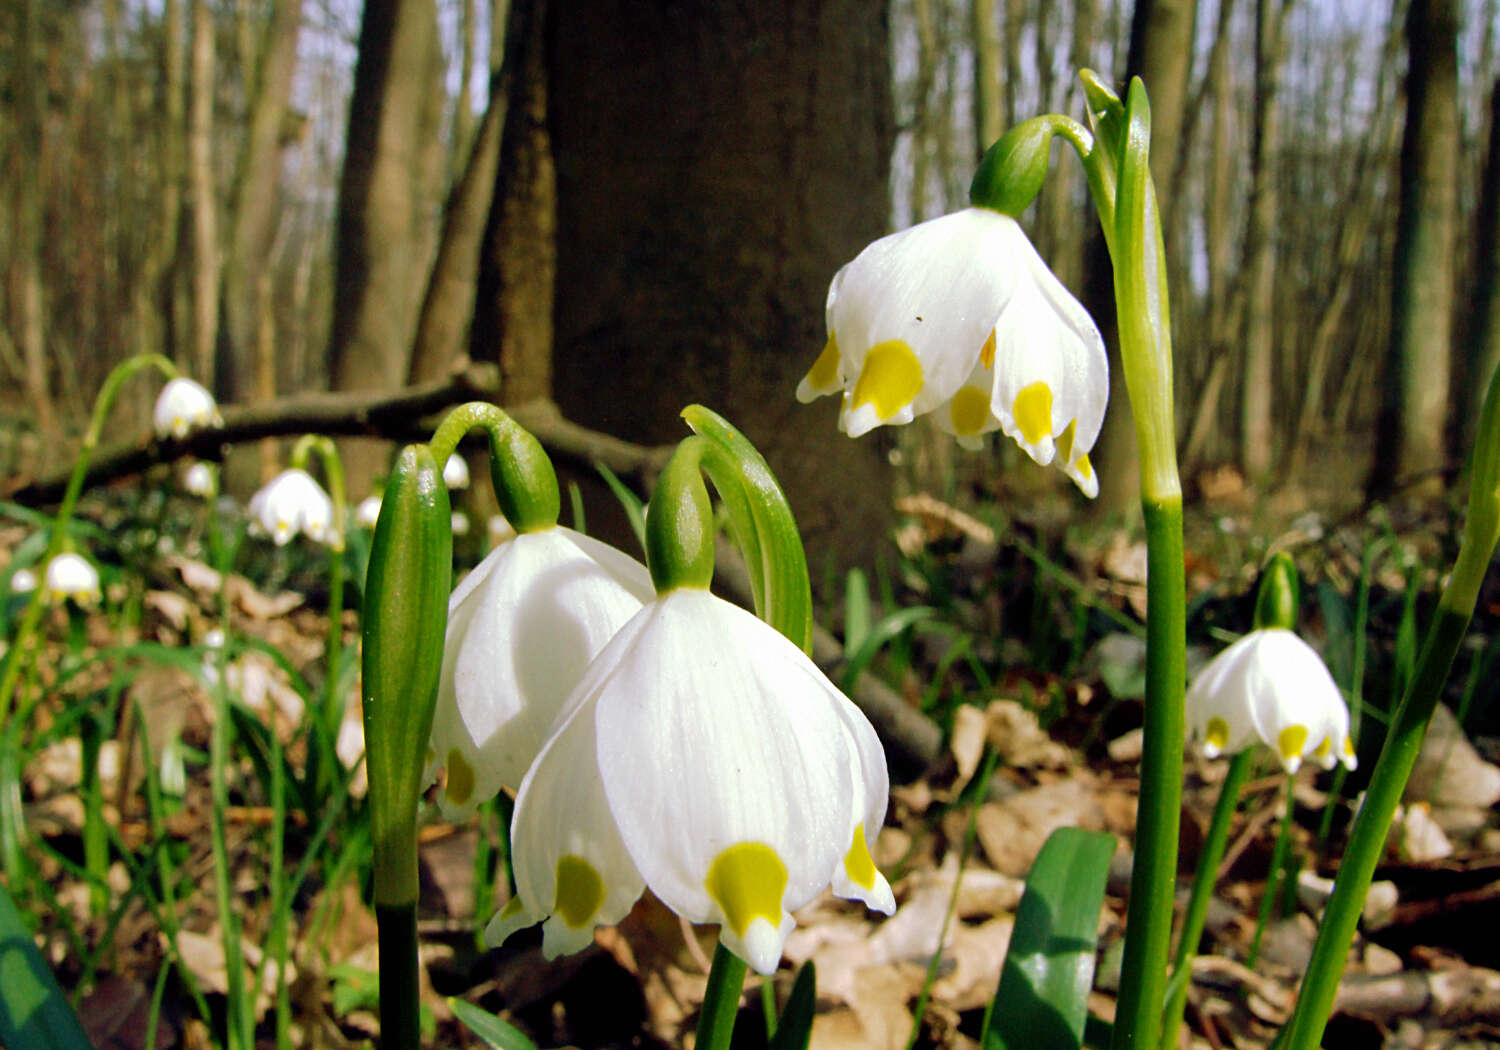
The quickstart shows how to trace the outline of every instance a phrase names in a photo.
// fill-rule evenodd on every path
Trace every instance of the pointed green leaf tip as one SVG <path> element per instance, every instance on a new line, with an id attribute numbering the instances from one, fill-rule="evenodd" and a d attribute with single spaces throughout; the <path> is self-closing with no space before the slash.
<path id="1" fill-rule="evenodd" d="M 415 829 L 416 810 L 442 660 L 452 559 L 451 510 L 440 467 L 426 444 L 403 448 L 386 488 L 372 542 L 366 579 L 363 624 L 362 694 L 372 832 L 375 848 L 375 901 L 387 905 L 415 902 L 417 889 Z"/>
<path id="2" fill-rule="evenodd" d="M 1297 570 L 1290 554 L 1284 551 L 1274 554 L 1263 571 L 1258 591 L 1253 623 L 1256 629 L 1281 628 L 1295 631 L 1298 618 L 1300 591 Z"/>
<path id="3" fill-rule="evenodd" d="M 971 182 L 970 199 L 972 204 L 1018 218 L 1040 191 L 1048 171 L 1051 140 L 1056 130 L 1053 120 L 1038 116 L 1011 129 L 986 152 Z"/>

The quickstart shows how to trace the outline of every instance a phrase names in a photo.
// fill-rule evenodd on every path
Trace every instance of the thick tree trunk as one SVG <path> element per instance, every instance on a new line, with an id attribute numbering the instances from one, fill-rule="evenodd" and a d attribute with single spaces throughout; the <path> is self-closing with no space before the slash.
<path id="1" fill-rule="evenodd" d="M 838 268 L 885 229 L 891 136 L 889 55 L 883 6 L 850 0 L 804 3 L 580 0 L 556 7 L 550 42 L 552 134 L 558 174 L 558 262 L 555 379 L 558 400 L 570 419 L 643 443 L 674 442 L 687 434 L 677 414 L 695 400 L 723 413 L 760 447 L 783 483 L 809 546 L 814 579 L 821 578 L 826 557 L 845 564 L 868 558 L 884 539 L 891 521 L 890 479 L 879 436 L 852 442 L 836 433 L 834 401 L 797 405 L 793 389 L 825 343 L 823 308 L 829 282 Z"/>
<path id="2" fill-rule="evenodd" d="M 1421 486 L 1431 492 L 1441 485 L 1437 472 L 1445 465 L 1454 280 L 1453 250 L 1459 149 L 1457 46 L 1459 15 L 1458 0 L 1414 0 L 1407 15 L 1408 66 L 1406 123 L 1401 156 L 1401 181 L 1394 278 L 1392 337 L 1386 364 L 1385 397 L 1370 482 L 1374 491 L 1385 489 L 1397 477 L 1428 476 Z"/>
<path id="3" fill-rule="evenodd" d="M 512 5 L 506 34 L 510 97 L 504 121 L 497 180 L 484 234 L 469 352 L 475 361 L 495 361 L 500 365 L 502 399 L 510 404 L 552 396 L 553 310 L 557 252 L 557 187 L 548 122 L 549 98 L 545 44 L 548 13 L 546 0 L 520 0 Z"/>
<path id="4" fill-rule="evenodd" d="M 248 105 L 248 119 L 230 196 L 230 228 L 223 270 L 223 306 L 227 351 L 220 363 L 220 393 L 230 400 L 240 400 L 257 391 L 260 368 L 254 357 L 258 344 L 258 277 L 269 267 L 278 214 L 276 206 L 281 167 L 282 136 L 295 66 L 303 0 L 274 0 L 259 51 L 259 63 Z"/>
<path id="5" fill-rule="evenodd" d="M 1247 289 L 1244 338 L 1244 368 L 1240 408 L 1240 465 L 1251 482 L 1261 481 L 1271 468 L 1274 450 L 1273 407 L 1273 360 L 1276 345 L 1275 300 L 1277 245 L 1279 114 L 1277 94 L 1283 53 L 1284 25 L 1291 0 L 1257 0 L 1255 120 L 1253 132 L 1250 213 L 1246 236 Z"/>

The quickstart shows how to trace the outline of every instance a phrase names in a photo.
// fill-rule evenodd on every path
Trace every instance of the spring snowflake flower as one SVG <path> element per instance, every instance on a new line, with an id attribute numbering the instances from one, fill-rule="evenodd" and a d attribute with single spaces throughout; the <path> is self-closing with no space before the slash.
<path id="1" fill-rule="evenodd" d="M 1197 676 L 1185 696 L 1190 735 L 1202 741 L 1202 753 L 1208 758 L 1241 751 L 1259 740 L 1274 750 L 1288 773 L 1295 773 L 1305 759 L 1311 758 L 1327 769 L 1341 762 L 1351 770 L 1357 762 L 1349 733 L 1349 710 L 1320 656 L 1290 629 L 1268 628 L 1250 632 L 1214 658 Z"/>
<path id="2" fill-rule="evenodd" d="M 471 523 L 467 514 L 462 511 L 452 511 L 450 517 L 450 531 L 454 537 L 466 536 L 470 531 Z"/>
<path id="3" fill-rule="evenodd" d="M 202 461 L 194 461 L 183 474 L 183 486 L 185 491 L 192 495 L 207 499 L 211 499 L 216 495 L 217 487 L 213 469 L 206 463 Z"/>
<path id="4" fill-rule="evenodd" d="M 80 605 L 96 603 L 102 598 L 98 570 L 82 555 L 72 552 L 64 552 L 56 556 L 48 563 L 44 578 L 44 592 L 49 599 L 60 603 L 70 598 Z"/>
<path id="5" fill-rule="evenodd" d="M 515 536 L 494 549 L 453 591 L 431 738 L 427 783 L 435 781 L 438 765 L 446 767 L 447 779 L 438 804 L 450 819 L 461 819 L 504 786 L 519 785 L 563 703 L 594 656 L 654 593 L 646 567 L 614 548 L 560 525 Z"/>
<path id="6" fill-rule="evenodd" d="M 270 536 L 278 546 L 284 545 L 300 531 L 306 533 L 312 540 L 336 547 L 341 539 L 333 528 L 333 504 L 327 493 L 304 469 L 292 468 L 280 473 L 252 496 L 247 508 L 253 525 Z"/>
<path id="7" fill-rule="evenodd" d="M 155 431 L 160 438 L 171 436 L 180 439 L 186 437 L 193 429 L 222 426 L 222 421 L 215 398 L 205 387 L 186 377 L 176 377 L 166 383 L 155 402 L 153 417 Z"/>
<path id="8" fill-rule="evenodd" d="M 752 615 L 700 588 L 680 587 L 657 597 L 627 623 L 591 665 L 559 716 L 555 729 L 521 785 L 514 814 L 513 841 L 517 896 L 489 923 L 485 940 L 497 945 L 516 930 L 542 921 L 544 955 L 575 951 L 591 943 L 595 926 L 619 922 L 645 888 L 690 922 L 719 923 L 721 943 L 763 974 L 774 972 L 793 921 L 789 915 L 827 888 L 888 914 L 895 910 L 891 889 L 875 866 L 869 850 L 884 820 L 889 783 L 882 749 L 870 723 L 792 642 Z"/>
<path id="9" fill-rule="evenodd" d="M 443 469 L 443 476 L 446 487 L 451 490 L 467 488 L 470 483 L 470 473 L 465 459 L 455 452 L 447 460 Z"/>
<path id="10" fill-rule="evenodd" d="M 373 529 L 377 523 L 382 504 L 382 497 L 378 495 L 371 495 L 360 501 L 355 510 L 355 519 L 358 524 L 367 528 Z"/>
<path id="11" fill-rule="evenodd" d="M 907 423 L 925 412 L 967 448 L 979 448 L 982 434 L 999 429 L 1011 437 L 1039 464 L 1057 463 L 1089 497 L 1097 494 L 1099 483 L 1087 456 L 1101 428 L 1108 397 L 1108 364 L 1103 340 L 1089 315 L 1045 265 L 1014 218 L 985 208 L 972 207 L 876 240 L 835 275 L 826 298 L 827 345 L 796 391 L 801 402 L 842 391 L 841 429 L 855 438 L 880 425 Z"/>
<path id="12" fill-rule="evenodd" d="M 36 589 L 38 581 L 34 572 L 27 568 L 19 568 L 14 571 L 11 577 L 9 586 L 12 593 L 17 595 L 30 593 Z"/>

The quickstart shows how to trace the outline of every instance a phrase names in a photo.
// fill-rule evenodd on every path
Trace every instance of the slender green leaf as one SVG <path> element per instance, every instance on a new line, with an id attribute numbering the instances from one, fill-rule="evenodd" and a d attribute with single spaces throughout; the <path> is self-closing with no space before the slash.
<path id="1" fill-rule="evenodd" d="M 1082 1045 L 1087 1014 L 1087 999 L 1093 977 L 1099 918 L 1109 866 L 1117 844 L 1111 835 L 1063 827 L 1050 835 L 1033 865 L 1019 909 L 998 988 L 982 1038 L 983 1050 L 1076 1050 Z"/>
<path id="2" fill-rule="evenodd" d="M 450 997 L 447 1001 L 454 1014 L 482 1040 L 496 1050 L 537 1050 L 535 1043 L 518 1029 L 478 1006 L 456 997 Z"/>
<path id="3" fill-rule="evenodd" d="M 880 648 L 899 636 L 909 628 L 936 615 L 936 610 L 925 606 L 914 606 L 896 610 L 870 625 L 856 651 L 848 658 L 843 677 L 843 686 L 846 691 L 852 688 L 854 682 L 873 660 Z"/>
<path id="4" fill-rule="evenodd" d="M 604 464 L 600 461 L 595 467 L 622 506 L 630 526 L 644 552 L 645 546 L 645 507 L 639 496 Z"/>
<path id="5" fill-rule="evenodd" d="M 816 973 L 814 964 L 810 959 L 799 970 L 786 1005 L 782 1012 L 774 1033 L 768 1043 L 768 1050 L 805 1050 L 809 1045 L 816 1004 Z"/>
<path id="6" fill-rule="evenodd" d="M 77 1017 L 46 964 L 6 889 L 0 884 L 0 1045 L 12 1050 L 92 1050 Z"/>
<path id="7" fill-rule="evenodd" d="M 845 660 L 850 660 L 869 634 L 871 618 L 871 604 L 868 581 L 862 569 L 855 567 L 848 571 L 845 588 L 844 645 Z"/>

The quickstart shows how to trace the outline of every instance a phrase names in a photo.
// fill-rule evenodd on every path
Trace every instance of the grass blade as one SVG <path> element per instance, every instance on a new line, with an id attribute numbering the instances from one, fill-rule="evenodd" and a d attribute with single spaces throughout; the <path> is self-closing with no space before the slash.
<path id="1" fill-rule="evenodd" d="M 92 1050 L 77 1017 L 46 964 L 6 889 L 0 884 L 0 1044 L 13 1050 Z"/>

